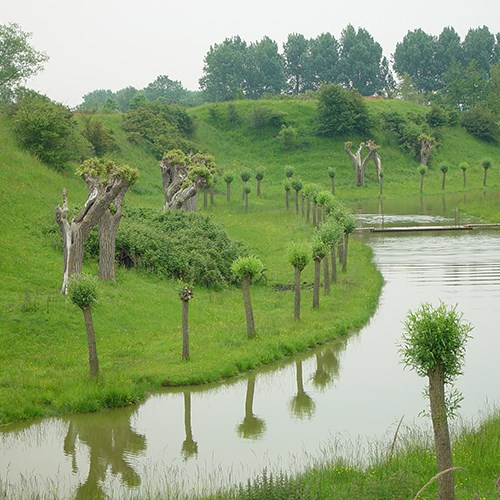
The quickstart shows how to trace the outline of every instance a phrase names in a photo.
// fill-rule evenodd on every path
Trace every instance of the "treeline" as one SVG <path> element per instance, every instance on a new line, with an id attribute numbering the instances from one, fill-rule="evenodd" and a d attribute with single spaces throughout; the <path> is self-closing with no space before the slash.
<path id="1" fill-rule="evenodd" d="M 319 89 L 324 83 L 336 83 L 347 89 L 355 89 L 363 96 L 378 95 L 426 101 L 430 98 L 444 104 L 467 109 L 484 102 L 498 114 L 499 100 L 492 97 L 492 91 L 500 85 L 500 34 L 493 34 L 487 27 L 471 28 L 462 41 L 454 28 L 446 26 L 438 36 L 431 35 L 420 29 L 411 30 L 396 47 L 391 64 L 383 54 L 382 47 L 367 30 L 347 25 L 338 40 L 329 32 L 307 40 L 302 34 L 289 34 L 280 52 L 277 42 L 266 36 L 256 42 L 248 43 L 237 36 L 227 38 L 221 43 L 211 46 L 205 57 L 199 92 L 187 91 L 180 82 L 162 75 L 142 89 L 128 87 L 116 92 L 109 90 L 97 90 L 85 95 L 80 109 L 91 110 L 115 109 L 123 111 L 136 107 L 142 102 L 160 98 L 170 102 L 192 105 L 237 99 L 256 99 L 273 95 L 296 95 Z"/>

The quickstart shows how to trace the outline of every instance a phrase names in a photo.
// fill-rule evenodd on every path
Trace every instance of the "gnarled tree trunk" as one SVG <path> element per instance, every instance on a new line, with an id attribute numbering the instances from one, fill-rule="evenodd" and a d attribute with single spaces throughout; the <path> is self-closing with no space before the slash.
<path id="1" fill-rule="evenodd" d="M 90 374 L 91 378 L 97 378 L 99 373 L 99 366 L 97 354 L 95 332 L 93 324 L 92 316 L 90 307 L 86 307 L 82 309 L 85 323 L 87 337 L 88 343 L 88 351 Z"/>
<path id="2" fill-rule="evenodd" d="M 433 145 L 434 145 L 433 141 L 426 139 L 421 139 L 420 144 L 420 163 L 423 165 L 427 166 L 429 160 Z"/>
<path id="3" fill-rule="evenodd" d="M 197 207 L 197 201 L 199 189 L 205 186 L 205 180 L 201 178 L 187 186 L 182 187 L 184 182 L 188 176 L 188 170 L 187 166 L 174 163 L 170 163 L 167 159 L 163 159 L 160 164 L 160 169 L 162 176 L 162 183 L 164 195 L 164 210 L 183 210 L 188 212 L 195 211 Z"/>
<path id="4" fill-rule="evenodd" d="M 249 339 L 255 337 L 255 325 L 253 315 L 253 311 L 251 302 L 250 289 L 250 278 L 242 278 L 242 291 L 245 311 L 247 328 L 247 335 Z"/>

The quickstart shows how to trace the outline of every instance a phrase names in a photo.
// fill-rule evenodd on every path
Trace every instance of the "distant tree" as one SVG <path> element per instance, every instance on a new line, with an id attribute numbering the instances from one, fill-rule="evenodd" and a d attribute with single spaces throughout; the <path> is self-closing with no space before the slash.
<path id="1" fill-rule="evenodd" d="M 435 138 L 425 133 L 421 133 L 418 138 L 418 141 L 420 145 L 420 163 L 425 166 L 428 164 L 432 149 L 436 143 Z"/>
<path id="2" fill-rule="evenodd" d="M 232 172 L 228 172 L 224 175 L 223 179 L 226 184 L 226 196 L 227 202 L 230 202 L 231 194 L 231 183 L 232 183 L 234 179 L 234 175 Z"/>
<path id="3" fill-rule="evenodd" d="M 329 167 L 328 170 L 328 174 L 330 178 L 331 182 L 331 190 L 332 194 L 335 194 L 335 170 L 331 167 Z"/>
<path id="4" fill-rule="evenodd" d="M 287 210 L 289 207 L 289 196 L 291 188 L 291 184 L 289 180 L 287 179 L 285 179 L 283 183 L 283 185 L 285 192 L 285 206 Z"/>
<path id="5" fill-rule="evenodd" d="M 132 86 L 129 86 L 119 90 L 115 94 L 115 99 L 118 111 L 127 112 L 131 107 L 131 102 L 136 96 L 141 95 L 145 95 Z"/>
<path id="6" fill-rule="evenodd" d="M 43 69 L 43 64 L 48 60 L 48 56 L 44 53 L 36 50 L 30 45 L 29 41 L 31 34 L 23 31 L 19 25 L 14 23 L 0 24 L 0 99 L 7 99 L 11 97 L 14 90 L 20 83 L 35 75 Z"/>
<path id="7" fill-rule="evenodd" d="M 276 42 L 265 36 L 259 42 L 251 43 L 246 52 L 245 69 L 245 81 L 244 88 L 246 96 L 252 99 L 258 99 L 267 94 L 281 94 L 285 84 L 284 63 L 282 56 L 278 52 L 278 47 Z"/>
<path id="8" fill-rule="evenodd" d="M 304 245 L 296 243 L 287 248 L 287 257 L 289 262 L 294 268 L 294 320 L 300 320 L 301 289 L 301 273 L 308 263 L 309 261 L 309 254 L 310 250 Z"/>
<path id="9" fill-rule="evenodd" d="M 249 169 L 244 168 L 240 173 L 241 182 L 242 181 L 244 186 L 246 186 L 248 182 L 251 178 L 252 177 L 252 173 Z"/>
<path id="10" fill-rule="evenodd" d="M 105 128 L 102 121 L 92 116 L 83 116 L 83 129 L 82 134 L 92 146 L 94 155 L 100 157 L 104 156 L 105 154 L 117 149 L 117 143 L 114 137 L 112 130 Z"/>
<path id="11" fill-rule="evenodd" d="M 335 37 L 329 33 L 324 33 L 309 41 L 309 58 L 310 78 L 312 87 L 317 91 L 324 83 L 332 83 L 337 82 L 339 70 L 339 44 Z"/>
<path id="12" fill-rule="evenodd" d="M 251 188 L 247 185 L 246 184 L 243 188 L 243 195 L 245 203 L 245 212 L 248 212 L 248 196 L 251 191 Z"/>
<path id="13" fill-rule="evenodd" d="M 282 124 L 280 131 L 277 136 L 277 139 L 281 142 L 282 149 L 286 150 L 290 150 L 296 147 L 298 143 L 299 136 L 297 130 L 293 127 L 288 125 Z"/>
<path id="14" fill-rule="evenodd" d="M 352 152 L 351 148 L 353 144 L 349 141 L 344 144 L 344 150 L 350 157 L 355 168 L 356 178 L 356 186 L 363 186 L 365 179 L 365 172 L 366 166 L 370 160 L 374 160 L 378 176 L 380 169 L 380 158 L 378 154 L 379 145 L 372 141 L 368 141 L 367 143 L 361 142 L 357 148 L 356 152 Z M 361 156 L 362 150 L 366 147 L 369 150 L 364 159 Z"/>
<path id="15" fill-rule="evenodd" d="M 467 66 L 470 62 L 475 61 L 478 63 L 483 78 L 489 77 L 490 66 L 500 62 L 500 55 L 496 50 L 497 41 L 494 36 L 486 26 L 475 28 L 470 28 L 464 39 L 462 44 L 463 50 L 464 66 Z"/>
<path id="16" fill-rule="evenodd" d="M 370 125 L 368 111 L 366 105 L 361 96 L 358 92 L 351 90 L 347 90 L 336 84 L 329 84 L 322 87 L 318 94 L 317 117 L 318 124 L 317 129 L 317 134 L 330 137 L 341 136 L 349 134 L 357 134 L 362 135 L 368 133 Z"/>
<path id="17" fill-rule="evenodd" d="M 168 102 L 175 103 L 181 102 L 185 98 L 187 91 L 180 81 L 175 81 L 164 75 L 160 75 L 152 82 L 147 85 L 142 91 L 144 95 L 149 101 L 153 101 L 157 99 L 163 99 Z"/>
<path id="18" fill-rule="evenodd" d="M 461 162 L 459 166 L 462 171 L 463 175 L 463 186 L 465 189 L 467 181 L 466 174 L 468 167 L 469 166 L 467 162 Z"/>
<path id="19" fill-rule="evenodd" d="M 246 317 L 247 331 L 248 338 L 255 338 L 255 326 L 251 301 L 250 290 L 250 285 L 252 281 L 261 276 L 264 269 L 262 262 L 258 258 L 251 256 L 247 257 L 241 257 L 234 262 L 231 267 L 232 271 L 241 282 Z"/>
<path id="20" fill-rule="evenodd" d="M 418 168 L 418 172 L 420 175 L 420 193 L 424 192 L 423 191 L 424 183 L 424 177 L 427 172 L 428 168 L 424 165 L 420 165 Z"/>
<path id="21" fill-rule="evenodd" d="M 288 165 L 284 167 L 284 172 L 287 179 L 291 179 L 293 176 L 295 172 L 294 166 Z"/>
<path id="22" fill-rule="evenodd" d="M 455 499 L 452 452 L 448 424 L 448 414 L 453 414 L 453 406 L 447 405 L 445 386 L 452 383 L 457 376 L 461 374 L 465 351 L 465 345 L 472 329 L 471 325 L 462 321 L 462 315 L 456 312 L 456 307 L 448 309 L 445 304 L 441 303 L 438 307 L 433 307 L 429 304 L 424 304 L 415 312 L 410 311 L 405 321 L 402 341 L 399 347 L 400 353 L 406 366 L 416 371 L 419 376 L 427 377 L 429 381 L 428 392 L 434 436 L 438 477 L 438 499 L 443 500 Z"/>
<path id="23" fill-rule="evenodd" d="M 246 68 L 247 44 L 238 36 L 231 38 L 227 38 L 220 44 L 216 44 L 210 48 L 204 59 L 203 75 L 199 82 L 201 89 L 209 101 L 225 101 L 235 99 L 243 95 L 243 91 L 245 84 Z"/>
<path id="24" fill-rule="evenodd" d="M 298 178 L 292 178 L 291 182 L 291 186 L 292 188 L 295 192 L 295 212 L 298 216 L 299 210 L 299 192 L 302 190 L 303 186 L 303 182 Z"/>
<path id="25" fill-rule="evenodd" d="M 487 142 L 496 143 L 500 138 L 500 128 L 496 117 L 491 110 L 483 106 L 478 105 L 463 113 L 462 116 L 462 125 L 469 133 L 478 138 Z"/>
<path id="26" fill-rule="evenodd" d="M 265 172 L 264 171 L 262 168 L 257 168 L 256 171 L 255 175 L 257 182 L 257 188 L 256 193 L 257 197 L 260 197 L 261 195 L 261 181 L 263 180 Z"/>
<path id="27" fill-rule="evenodd" d="M 92 308 L 96 303 L 98 299 L 97 288 L 97 282 L 95 278 L 86 274 L 74 274 L 71 278 L 68 289 L 68 296 L 73 303 L 82 310 L 85 323 L 88 347 L 89 366 L 91 378 L 96 379 L 99 374 L 99 365 L 96 344 L 95 332 L 92 315 Z"/>
<path id="28" fill-rule="evenodd" d="M 384 80 L 382 74 L 382 48 L 365 29 L 359 28 L 357 32 L 352 25 L 348 25 L 342 32 L 340 42 L 341 47 L 339 57 L 339 75 L 337 81 L 345 87 L 349 89 L 354 89 L 362 95 L 373 95 L 382 91 L 384 86 Z"/>
<path id="29" fill-rule="evenodd" d="M 446 189 L 445 188 L 446 172 L 447 174 L 448 168 L 449 170 L 448 164 L 444 163 L 443 162 L 440 166 L 440 170 L 442 173 L 442 190 Z"/>
<path id="30" fill-rule="evenodd" d="M 215 162 L 212 156 L 199 153 L 187 155 L 182 151 L 178 149 L 173 149 L 164 153 L 163 158 L 160 163 L 160 169 L 164 194 L 164 210 L 182 210 L 190 212 L 196 210 L 198 194 L 200 190 L 207 188 L 212 184 L 215 171 Z"/>
<path id="31" fill-rule="evenodd" d="M 182 359 L 188 360 L 190 356 L 189 349 L 189 301 L 194 297 L 193 291 L 191 286 L 187 284 L 182 284 L 179 291 L 179 297 L 182 302 Z"/>
<path id="32" fill-rule="evenodd" d="M 294 33 L 288 35 L 287 40 L 283 46 L 283 54 L 285 62 L 285 76 L 287 81 L 289 92 L 297 95 L 308 88 L 310 81 L 310 76 L 308 72 L 309 46 L 308 40 L 301 34 Z"/>
<path id="33" fill-rule="evenodd" d="M 481 161 L 481 165 L 483 169 L 484 173 L 483 180 L 483 187 L 487 186 L 486 185 L 487 175 L 488 170 L 492 167 L 492 162 L 490 159 L 486 158 Z"/>
<path id="34" fill-rule="evenodd" d="M 115 93 L 109 89 L 97 89 L 88 93 L 83 96 L 83 102 L 77 108 L 82 111 L 86 111 L 95 112 L 104 110 L 104 109 L 109 101 L 115 101 Z"/>
<path id="35" fill-rule="evenodd" d="M 431 92 L 436 90 L 439 85 L 439 80 L 436 76 L 435 58 L 436 46 L 436 39 L 419 28 L 413 31 L 409 31 L 405 36 L 401 42 L 397 43 L 394 55 L 394 68 L 397 74 L 401 77 L 405 74 L 409 75 L 412 82 L 418 90 L 425 92 Z"/>
<path id="36" fill-rule="evenodd" d="M 319 308 L 319 293 L 320 283 L 321 263 L 327 252 L 327 247 L 319 238 L 315 238 L 312 245 L 312 258 L 314 262 L 314 269 L 313 292 L 313 308 Z"/>
<path id="37" fill-rule="evenodd" d="M 435 41 L 435 46 L 434 61 L 436 69 L 436 75 L 439 79 L 439 85 L 442 89 L 446 84 L 443 78 L 443 74 L 452 64 L 456 63 L 463 66 L 463 52 L 459 34 L 455 30 L 453 27 L 445 27 Z"/>

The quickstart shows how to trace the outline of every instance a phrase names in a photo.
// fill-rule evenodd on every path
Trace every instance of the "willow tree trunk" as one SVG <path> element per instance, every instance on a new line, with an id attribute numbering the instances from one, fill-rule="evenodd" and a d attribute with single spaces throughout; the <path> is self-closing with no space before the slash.
<path id="1" fill-rule="evenodd" d="M 91 378 L 97 378 L 99 374 L 99 366 L 96 345 L 96 341 L 94 328 L 92 316 L 90 307 L 86 307 L 82 309 L 84 318 L 87 338 L 88 344 L 88 351 L 90 374 Z"/>
<path id="2" fill-rule="evenodd" d="M 319 308 L 319 296 L 320 282 L 321 262 L 321 258 L 314 258 L 314 270 L 313 293 L 313 308 Z"/>
<path id="3" fill-rule="evenodd" d="M 335 245 L 331 245 L 331 265 L 332 269 L 331 274 L 331 281 L 334 283 L 338 282 L 337 281 L 337 269 L 336 254 Z"/>
<path id="4" fill-rule="evenodd" d="M 305 205 L 304 207 L 305 203 L 304 196 L 301 196 L 301 216 L 304 217 L 305 215 Z"/>
<path id="5" fill-rule="evenodd" d="M 466 172 L 467 171 L 463 170 L 463 186 L 465 189 L 466 185 Z"/>
<path id="6" fill-rule="evenodd" d="M 231 186 L 229 182 L 226 182 L 226 198 L 227 202 L 230 202 L 231 196 Z"/>
<path id="7" fill-rule="evenodd" d="M 300 320 L 301 296 L 301 271 L 299 267 L 295 267 L 294 282 L 294 320 Z"/>
<path id="8" fill-rule="evenodd" d="M 433 145 L 433 142 L 428 140 L 423 139 L 421 142 L 420 155 L 420 163 L 426 166 L 428 165 L 428 163 Z"/>
<path id="9" fill-rule="evenodd" d="M 330 292 L 330 285 L 329 266 L 329 262 L 328 255 L 324 255 L 326 256 L 323 259 L 323 272 L 324 270 L 323 278 L 324 282 L 323 287 L 324 294 L 329 294 Z"/>
<path id="10" fill-rule="evenodd" d="M 486 187 L 487 181 L 487 169 L 484 169 L 483 183 L 483 187 Z"/>
<path id="11" fill-rule="evenodd" d="M 255 327 L 252 308 L 250 292 L 250 278 L 242 278 L 242 291 L 245 311 L 247 328 L 247 334 L 248 338 L 255 338 Z"/>
<path id="12" fill-rule="evenodd" d="M 344 259 L 344 235 L 343 233 L 340 239 L 339 238 L 338 244 L 337 246 L 339 263 L 343 265 Z"/>
<path id="13" fill-rule="evenodd" d="M 442 367 L 438 367 L 428 372 L 429 384 L 429 395 L 436 453 L 437 473 L 453 468 L 451 444 L 447 418 L 445 398 L 445 389 L 444 372 Z M 438 479 L 438 496 L 439 500 L 454 500 L 454 477 L 453 470 L 437 478 Z"/>
<path id="14" fill-rule="evenodd" d="M 256 196 L 259 197 L 261 196 L 261 179 L 257 179 L 257 183 Z"/>
<path id="15" fill-rule="evenodd" d="M 423 191 L 424 180 L 424 176 L 422 173 L 420 176 L 420 193 L 424 192 Z"/>
<path id="16" fill-rule="evenodd" d="M 312 209 L 312 218 L 313 226 L 316 227 L 317 225 L 317 205 L 313 200 Z"/>
<path id="17" fill-rule="evenodd" d="M 348 249 L 349 237 L 349 233 L 344 233 L 344 244 L 343 255 L 342 266 L 342 270 L 344 273 L 347 269 L 347 259 Z"/>
<path id="18" fill-rule="evenodd" d="M 204 189 L 203 192 L 203 208 L 206 209 L 208 205 L 208 194 L 207 189 Z"/>
<path id="19" fill-rule="evenodd" d="M 287 210 L 289 207 L 289 190 L 287 190 L 289 189 L 285 190 L 285 204 Z"/>
<path id="20" fill-rule="evenodd" d="M 444 171 L 442 174 L 442 190 L 446 189 L 445 188 L 446 173 Z"/>
<path id="21" fill-rule="evenodd" d="M 334 177 L 331 177 L 331 193 L 334 194 L 335 194 L 335 181 Z"/>
<path id="22" fill-rule="evenodd" d="M 215 192 L 213 186 L 212 186 L 209 188 L 210 192 L 210 205 L 213 206 L 215 205 Z"/>
<path id="23" fill-rule="evenodd" d="M 297 216 L 299 213 L 299 191 L 295 191 L 295 210 Z"/>
<path id="24" fill-rule="evenodd" d="M 189 359 L 189 333 L 188 320 L 189 304 L 189 300 L 182 300 L 182 355 L 182 359 L 187 360 Z"/>
<path id="25" fill-rule="evenodd" d="M 245 212 L 248 212 L 248 193 L 245 193 Z"/>
<path id="26" fill-rule="evenodd" d="M 306 223 L 308 223 L 310 222 L 310 218 L 311 206 L 310 198 L 308 196 L 307 200 L 306 213 Z"/>

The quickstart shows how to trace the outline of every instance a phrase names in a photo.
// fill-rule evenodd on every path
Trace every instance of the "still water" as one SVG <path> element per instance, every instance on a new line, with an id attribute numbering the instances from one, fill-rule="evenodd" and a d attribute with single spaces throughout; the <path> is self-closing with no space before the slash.
<path id="1" fill-rule="evenodd" d="M 400 364 L 397 345 L 408 309 L 415 309 L 423 302 L 455 304 L 474 327 L 467 349 L 464 374 L 456 383 L 464 396 L 459 417 L 467 421 L 478 421 L 484 412 L 500 404 L 500 337 L 498 329 L 500 314 L 500 230 L 399 234 L 374 234 L 360 236 L 373 248 L 375 262 L 386 279 L 378 310 L 366 327 L 346 341 L 333 343 L 284 363 L 256 372 L 231 382 L 207 387 L 171 390 L 151 396 L 140 406 L 93 415 L 71 416 L 6 427 L 0 430 L 0 494 L 6 490 L 7 497 L 18 498 L 22 491 L 43 492 L 48 498 L 95 498 L 101 493 L 115 499 L 136 495 L 153 496 L 156 492 L 192 494 L 247 480 L 264 469 L 297 471 L 321 457 L 343 457 L 354 462 L 377 449 L 377 443 L 390 441 L 400 417 L 407 426 L 428 427 L 429 421 L 418 414 L 427 406 L 421 393 L 425 382 Z M 358 217 L 362 225 L 450 224 L 457 215 L 448 213 L 447 207 L 431 208 L 439 216 L 430 216 L 418 204 L 394 216 L 387 207 L 365 207 Z"/>

